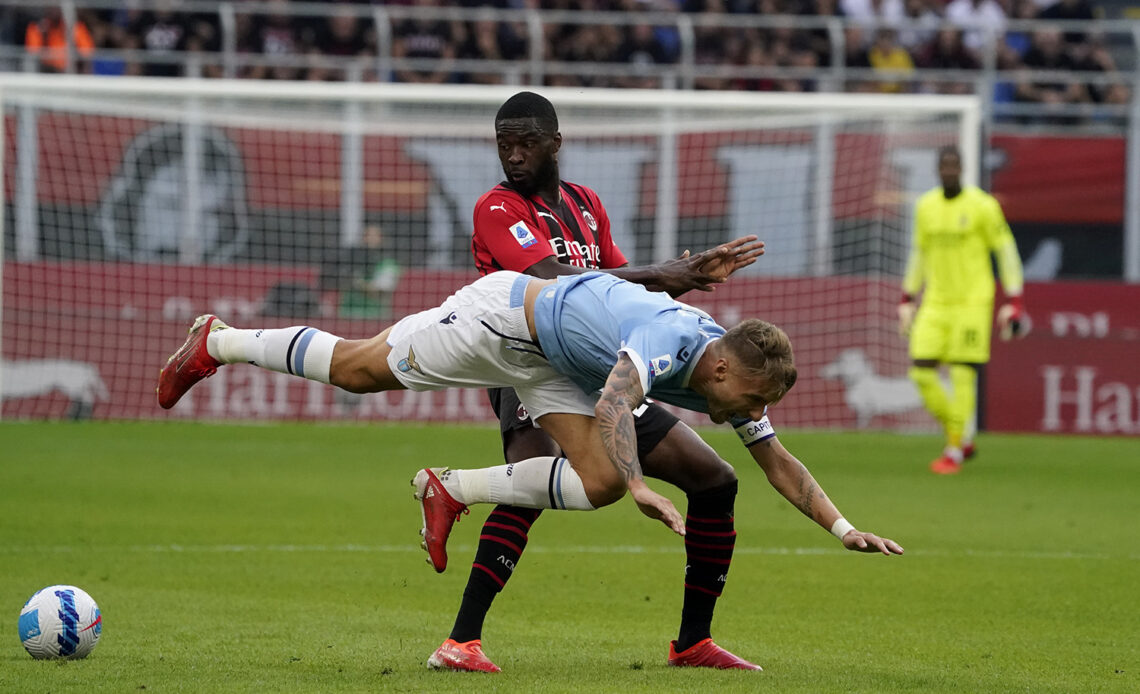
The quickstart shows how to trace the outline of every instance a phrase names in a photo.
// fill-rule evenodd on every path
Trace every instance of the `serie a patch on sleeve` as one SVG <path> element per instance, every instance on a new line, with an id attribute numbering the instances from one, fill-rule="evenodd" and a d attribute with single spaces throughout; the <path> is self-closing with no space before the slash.
<path id="1" fill-rule="evenodd" d="M 527 248 L 537 243 L 537 239 L 532 232 L 523 221 L 519 221 L 514 225 L 510 229 L 515 239 L 523 248 Z"/>
<path id="2" fill-rule="evenodd" d="M 746 422 L 735 427 L 735 431 L 742 442 L 747 447 L 776 435 L 767 415 L 758 420 Z"/>

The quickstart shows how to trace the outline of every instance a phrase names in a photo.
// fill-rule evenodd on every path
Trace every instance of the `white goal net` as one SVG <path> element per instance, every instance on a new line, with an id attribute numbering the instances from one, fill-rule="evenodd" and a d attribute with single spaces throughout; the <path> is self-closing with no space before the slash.
<path id="1" fill-rule="evenodd" d="M 155 404 L 155 376 L 195 315 L 210 311 L 241 327 L 311 324 L 347 337 L 369 337 L 403 314 L 430 306 L 476 276 L 469 248 L 473 204 L 503 178 L 494 143 L 493 114 L 517 88 L 161 80 L 12 75 L 0 77 L 4 138 L 2 326 L 0 330 L 0 394 L 3 417 L 487 420 L 491 414 L 481 391 L 360 396 L 243 366 L 222 369 L 168 414 Z M 927 422 L 905 385 L 906 346 L 895 333 L 894 311 L 909 234 L 909 212 L 917 195 L 936 184 L 936 151 L 946 144 L 961 146 L 968 179 L 977 179 L 977 101 L 963 97 L 537 89 L 556 105 L 564 142 L 559 157 L 562 178 L 596 189 L 608 211 L 615 239 L 633 264 L 648 264 L 754 232 L 768 244 L 764 258 L 713 292 L 684 296 L 728 325 L 755 315 L 784 326 L 794 342 L 801 379 L 772 417 L 783 427 L 915 427 Z"/>

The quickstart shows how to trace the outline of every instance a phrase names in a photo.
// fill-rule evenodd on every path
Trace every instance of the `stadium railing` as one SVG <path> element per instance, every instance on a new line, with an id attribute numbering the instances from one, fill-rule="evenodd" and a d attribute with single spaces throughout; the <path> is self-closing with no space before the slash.
<path id="1" fill-rule="evenodd" d="M 186 76 L 242 77 L 254 68 L 281 68 L 302 71 L 316 67 L 346 81 L 396 81 L 401 71 L 448 71 L 451 81 L 465 81 L 473 75 L 492 75 L 497 83 L 524 85 L 566 85 L 573 80 L 591 86 L 635 86 L 692 89 L 712 84 L 723 89 L 745 82 L 797 82 L 808 91 L 870 91 L 887 81 L 903 91 L 971 93 L 981 97 L 986 129 L 1052 129 L 1123 132 L 1131 118 L 1140 81 L 1136 58 L 1140 21 L 1076 21 L 1010 20 L 1003 31 L 980 26 L 979 69 L 916 69 L 899 73 L 847 65 L 848 41 L 852 29 L 870 35 L 879 28 L 919 30 L 918 24 L 888 24 L 819 16 L 567 11 L 559 10 L 354 5 L 301 2 L 274 4 L 273 12 L 308 21 L 322 21 L 337 14 L 350 14 L 375 33 L 375 54 L 365 57 L 304 54 L 268 55 L 241 49 L 239 16 L 259 15 L 258 8 L 241 3 L 188 0 L 170 5 L 176 14 L 188 17 L 193 13 L 215 16 L 219 34 L 216 50 L 166 51 L 97 48 L 92 58 L 145 65 L 181 66 Z M 408 58 L 394 54 L 397 24 L 408 19 L 469 23 L 489 21 L 518 27 L 526 54 L 515 60 Z M 676 59 L 660 64 L 566 60 L 550 56 L 550 35 L 565 28 L 610 27 L 625 29 L 644 24 L 665 30 L 676 40 Z M 827 65 L 745 64 L 701 52 L 701 33 L 750 31 L 811 33 L 819 39 L 826 38 Z M 1023 48 L 1035 31 L 1052 30 L 1094 37 L 1110 56 L 1108 68 L 1051 71 L 1006 65 L 1006 35 L 1024 35 Z M 1018 83 L 1059 83 L 1113 94 L 1101 102 L 1059 103 L 1021 102 L 1014 98 Z M 0 61 L 9 70 L 35 70 L 38 62 L 21 47 L 22 26 L 13 26 L 11 42 L 0 47 Z M 110 0 L 67 0 L 40 5 L 61 7 L 65 22 L 72 26 L 82 10 L 122 10 L 121 3 Z M 28 17 L 26 2 L 0 0 L 0 7 L 15 19 Z M 80 61 L 69 45 L 68 64 L 73 70 Z M 922 25 L 921 31 L 936 31 L 935 25 Z"/>

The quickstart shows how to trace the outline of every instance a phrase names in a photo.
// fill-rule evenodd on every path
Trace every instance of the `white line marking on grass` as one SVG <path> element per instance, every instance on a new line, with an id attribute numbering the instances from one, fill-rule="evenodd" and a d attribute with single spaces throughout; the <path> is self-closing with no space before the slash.
<path id="1" fill-rule="evenodd" d="M 112 545 L 92 546 L 57 545 L 53 546 L 0 546 L 0 553 L 15 554 L 101 552 L 216 554 L 237 553 L 421 553 L 422 549 L 415 545 L 375 545 L 345 544 L 341 545 L 251 544 L 185 545 L 171 544 L 116 546 Z M 907 551 L 906 555 L 927 558 L 972 557 L 994 559 L 1072 560 L 1117 560 L 1140 561 L 1140 554 L 1085 553 L 1068 551 L 964 550 L 919 549 Z M 618 554 L 683 554 L 683 547 L 628 545 L 601 546 L 597 545 L 532 545 L 527 546 L 527 552 L 539 553 Z M 769 547 L 737 546 L 734 555 L 811 556 L 834 556 L 847 554 L 848 550 L 835 547 Z M 474 552 L 475 546 L 467 544 L 453 544 L 449 548 L 453 554 Z"/>

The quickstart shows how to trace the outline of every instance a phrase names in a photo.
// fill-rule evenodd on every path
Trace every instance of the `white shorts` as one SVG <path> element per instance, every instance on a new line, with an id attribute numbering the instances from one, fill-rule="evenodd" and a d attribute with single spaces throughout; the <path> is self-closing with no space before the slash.
<path id="1" fill-rule="evenodd" d="M 459 388 L 513 387 L 523 404 L 534 419 L 550 413 L 570 413 L 594 416 L 597 394 L 588 395 L 568 378 L 555 371 L 530 336 L 526 323 L 523 301 L 526 286 L 532 278 L 519 273 L 504 271 L 490 274 L 459 290 L 438 307 L 407 316 L 394 325 L 387 339 L 391 348 L 387 362 L 395 377 L 408 388 L 417 391 Z"/>

